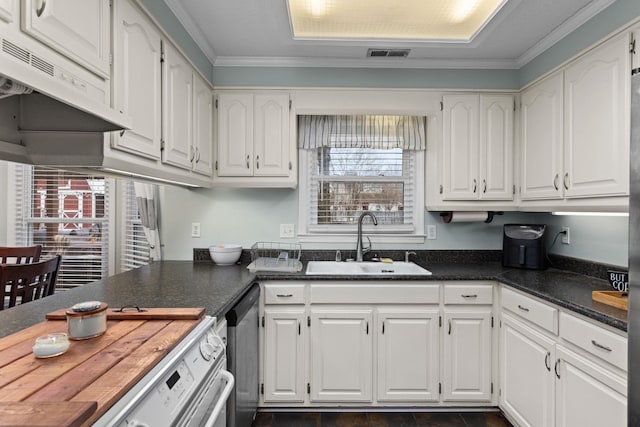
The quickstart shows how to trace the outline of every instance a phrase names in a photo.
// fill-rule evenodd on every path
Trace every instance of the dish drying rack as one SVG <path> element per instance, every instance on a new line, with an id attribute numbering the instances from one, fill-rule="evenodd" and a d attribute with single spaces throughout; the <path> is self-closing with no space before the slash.
<path id="1" fill-rule="evenodd" d="M 301 250 L 301 245 L 294 243 L 257 242 L 252 245 L 251 252 L 251 257 L 252 261 L 247 268 L 252 272 L 259 271 L 296 272 L 302 271 L 302 263 L 300 262 Z"/>

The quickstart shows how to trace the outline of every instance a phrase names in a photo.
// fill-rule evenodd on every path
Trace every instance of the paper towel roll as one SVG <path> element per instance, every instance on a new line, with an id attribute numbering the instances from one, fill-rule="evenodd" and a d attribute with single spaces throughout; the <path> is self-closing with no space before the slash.
<path id="1" fill-rule="evenodd" d="M 493 216 L 490 212 L 484 211 L 457 211 L 453 212 L 445 212 L 441 213 L 442 218 L 445 223 L 460 222 L 490 222 Z"/>

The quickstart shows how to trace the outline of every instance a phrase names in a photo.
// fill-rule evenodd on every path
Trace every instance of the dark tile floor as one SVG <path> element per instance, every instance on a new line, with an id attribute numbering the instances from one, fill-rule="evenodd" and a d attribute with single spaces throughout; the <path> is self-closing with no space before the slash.
<path id="1" fill-rule="evenodd" d="M 500 412 L 466 412 L 456 413 L 434 412 L 430 413 L 426 412 L 407 413 L 389 412 L 326 412 L 322 413 L 316 412 L 258 412 L 252 427 L 511 427 L 511 425 Z"/>

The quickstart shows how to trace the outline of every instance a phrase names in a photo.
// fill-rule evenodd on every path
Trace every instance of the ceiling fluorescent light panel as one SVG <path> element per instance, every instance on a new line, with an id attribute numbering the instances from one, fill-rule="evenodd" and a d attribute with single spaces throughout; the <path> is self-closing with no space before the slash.
<path id="1" fill-rule="evenodd" d="M 391 2 L 387 0 L 288 0 L 289 15 L 294 38 L 303 39 L 363 39 L 378 40 L 449 41 L 468 42 L 473 38 L 509 0 L 400 0 Z"/>

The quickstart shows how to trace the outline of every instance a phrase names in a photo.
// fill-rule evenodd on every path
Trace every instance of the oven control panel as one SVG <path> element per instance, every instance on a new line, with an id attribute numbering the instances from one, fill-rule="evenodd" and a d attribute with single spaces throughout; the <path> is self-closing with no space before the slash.
<path id="1" fill-rule="evenodd" d="M 114 414 L 100 419 L 110 426 L 148 426 L 171 425 L 179 419 L 185 408 L 192 404 L 194 397 L 205 384 L 210 383 L 212 377 L 218 375 L 218 371 L 223 368 L 222 364 L 225 360 L 225 350 L 220 337 L 215 334 L 215 318 L 205 318 L 201 324 L 184 340 L 166 356 L 139 383 L 114 406 L 126 405 Z"/>

